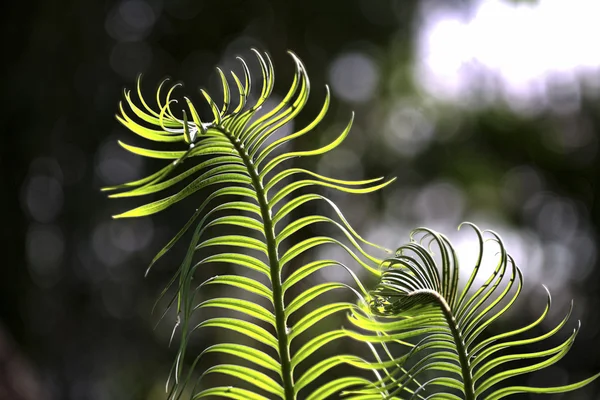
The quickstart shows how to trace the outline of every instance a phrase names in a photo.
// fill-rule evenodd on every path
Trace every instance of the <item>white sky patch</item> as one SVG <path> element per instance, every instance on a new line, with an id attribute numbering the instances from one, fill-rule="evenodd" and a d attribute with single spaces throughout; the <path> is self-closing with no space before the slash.
<path id="1" fill-rule="evenodd" d="M 499 93 L 510 100 L 525 102 L 547 100 L 548 84 L 557 81 L 562 85 L 576 85 L 579 78 L 597 79 L 600 71 L 600 53 L 597 41 L 600 36 L 600 25 L 597 20 L 600 13 L 600 0 L 541 0 L 531 3 L 515 3 L 504 0 L 478 0 L 470 11 L 451 9 L 429 2 L 422 8 L 423 23 L 417 36 L 416 73 L 417 82 L 429 93 L 443 100 L 454 100 L 469 99 L 474 92 L 483 95 L 483 100 L 493 101 Z"/>

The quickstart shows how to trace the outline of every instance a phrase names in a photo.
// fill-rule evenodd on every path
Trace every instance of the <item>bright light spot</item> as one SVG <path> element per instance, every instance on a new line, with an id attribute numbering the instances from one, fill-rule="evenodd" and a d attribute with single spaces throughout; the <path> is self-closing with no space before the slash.
<path id="1" fill-rule="evenodd" d="M 559 242 L 552 242 L 544 247 L 544 257 L 545 261 L 544 268 L 544 273 L 541 282 L 551 288 L 562 288 L 572 275 L 574 275 L 574 255 L 569 247 Z"/>
<path id="2" fill-rule="evenodd" d="M 115 221 L 104 223 L 99 225 L 94 229 L 91 240 L 93 249 L 97 259 L 107 266 L 115 266 L 125 261 L 128 256 L 128 252 L 117 247 L 114 244 L 116 240 L 112 237 L 115 233 L 111 226 Z"/>
<path id="3" fill-rule="evenodd" d="M 329 73 L 331 85 L 335 94 L 345 100 L 355 102 L 366 102 L 372 97 L 377 86 L 379 78 L 378 68 L 373 59 L 367 55 L 362 53 L 354 52 L 340 55 L 332 62 Z"/>
<path id="4" fill-rule="evenodd" d="M 153 236 L 154 231 L 152 221 L 149 219 L 137 219 L 124 222 L 120 221 L 113 221 L 110 226 L 110 239 L 113 246 L 126 252 L 133 252 L 138 251 L 146 247 L 150 242 Z"/>
<path id="5" fill-rule="evenodd" d="M 545 129 L 541 137 L 542 142 L 546 148 L 556 153 L 563 154 L 572 154 L 576 152 L 576 157 L 572 158 L 580 165 L 595 161 L 597 152 L 598 138 L 593 123 L 589 119 L 582 117 L 577 118 L 566 118 L 556 124 L 556 129 Z"/>
<path id="6" fill-rule="evenodd" d="M 39 285 L 43 287 L 53 286 L 61 279 L 61 265 L 63 258 L 65 244 L 62 232 L 57 226 L 51 225 L 32 225 L 27 233 L 26 246 L 28 263 L 32 279 Z"/>
<path id="7" fill-rule="evenodd" d="M 501 192 L 503 204 L 516 209 L 521 209 L 528 200 L 541 191 L 544 186 L 543 178 L 538 170 L 532 166 L 528 165 L 522 165 L 513 168 L 504 174 L 501 185 Z"/>
<path id="8" fill-rule="evenodd" d="M 119 184 L 139 178 L 143 167 L 143 159 L 132 154 L 121 148 L 113 138 L 108 138 L 100 148 L 97 154 L 96 169 L 96 173 L 102 180 L 107 185 Z"/>
<path id="9" fill-rule="evenodd" d="M 63 205 L 63 191 L 62 186 L 56 178 L 48 176 L 38 175 L 31 177 L 24 186 L 23 201 L 25 207 L 32 219 L 39 222 L 51 222 L 57 217 L 61 210 Z"/>
<path id="10" fill-rule="evenodd" d="M 465 201 L 462 191 L 450 182 L 436 182 L 422 188 L 418 193 L 413 200 L 412 208 L 415 217 L 421 224 L 437 230 L 444 229 L 449 226 L 456 226 L 460 223 L 464 209 Z"/>
<path id="11" fill-rule="evenodd" d="M 419 109 L 401 102 L 397 102 L 391 109 L 386 119 L 384 127 L 384 138 L 387 144 L 393 148 L 398 153 L 407 157 L 413 157 L 425 150 L 433 138 L 434 133 L 435 123 Z"/>
<path id="12" fill-rule="evenodd" d="M 155 20 L 155 16 L 153 10 L 146 2 L 139 0 L 130 0 L 122 3 L 119 7 L 119 13 L 125 22 L 134 28 L 142 30 L 143 29 L 147 29 L 152 26 Z"/>
<path id="13" fill-rule="evenodd" d="M 128 42 L 138 41 L 143 39 L 149 35 L 156 19 L 155 13 L 149 4 L 141 0 L 130 0 L 123 2 L 109 13 L 105 23 L 105 29 L 110 36 L 119 41 Z"/>
<path id="14" fill-rule="evenodd" d="M 572 201 L 564 197 L 560 197 L 549 192 L 540 192 L 529 199 L 523 206 L 523 210 L 526 216 L 534 222 L 537 230 L 542 237 L 555 240 L 568 240 L 574 237 L 581 228 L 581 225 L 585 218 L 580 211 Z"/>
<path id="15" fill-rule="evenodd" d="M 494 101 L 498 94 L 503 95 L 511 107 L 524 111 L 542 107 L 559 99 L 558 111 L 568 111 L 579 106 L 578 78 L 592 79 L 600 68 L 600 52 L 596 51 L 600 28 L 596 18 L 600 12 L 600 2 L 593 0 L 541 0 L 535 4 L 514 3 L 502 0 L 480 0 L 472 10 L 463 15 L 445 8 L 431 7 L 431 3 L 424 3 L 422 14 L 424 21 L 419 37 L 416 72 L 418 81 L 427 92 L 445 100 L 469 100 L 475 96 L 478 103 Z M 555 81 L 560 83 L 558 88 L 551 87 Z M 550 93 L 555 88 L 559 93 Z"/>

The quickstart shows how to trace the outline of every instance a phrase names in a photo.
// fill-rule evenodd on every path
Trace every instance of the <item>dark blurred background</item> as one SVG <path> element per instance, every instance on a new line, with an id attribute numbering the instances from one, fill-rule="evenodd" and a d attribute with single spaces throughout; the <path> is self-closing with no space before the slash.
<path id="1" fill-rule="evenodd" d="M 184 82 L 190 94 L 200 85 L 218 92 L 217 65 L 240 72 L 235 55 L 251 58 L 250 47 L 269 51 L 275 65 L 279 98 L 292 78 L 292 62 L 285 50 L 293 49 L 305 62 L 312 82 L 312 101 L 295 125 L 302 126 L 320 109 L 326 82 L 333 91 L 333 107 L 324 125 L 298 146 L 305 148 L 327 141 L 346 123 L 353 109 L 358 116 L 349 139 L 328 157 L 308 161 L 320 172 L 339 177 L 397 176 L 399 180 L 379 194 L 358 197 L 334 196 L 355 227 L 368 238 L 392 248 L 406 242 L 411 228 L 425 225 L 449 234 L 469 266 L 475 251 L 472 234 L 455 229 L 464 219 L 499 232 L 526 277 L 525 292 L 513 312 L 493 329 L 503 330 L 530 322 L 540 314 L 545 300 L 542 283 L 555 295 L 546 330 L 564 315 L 572 298 L 575 302 L 574 318 L 554 343 L 558 343 L 581 318 L 583 326 L 572 351 L 557 365 L 517 381 L 535 386 L 564 384 L 600 371 L 600 275 L 598 255 L 600 176 L 600 52 L 598 48 L 600 6 L 596 0 L 476 1 L 349 0 L 345 1 L 242 1 L 162 0 L 7 2 L 1 15 L 4 43 L 0 151 L 1 258 L 0 281 L 0 399 L 161 399 L 175 349 L 169 349 L 170 322 L 153 329 L 159 315 L 151 315 L 152 303 L 183 253 L 181 246 L 145 280 L 142 275 L 151 258 L 189 216 L 193 205 L 139 220 L 111 221 L 110 216 L 140 203 L 107 199 L 98 188 L 147 175 L 158 166 L 126 153 L 115 141 L 133 137 L 114 118 L 124 88 L 134 88 L 137 73 L 144 72 L 144 88 L 150 93 L 165 75 Z M 600 383 L 576 392 L 553 398 L 600 399 Z"/>

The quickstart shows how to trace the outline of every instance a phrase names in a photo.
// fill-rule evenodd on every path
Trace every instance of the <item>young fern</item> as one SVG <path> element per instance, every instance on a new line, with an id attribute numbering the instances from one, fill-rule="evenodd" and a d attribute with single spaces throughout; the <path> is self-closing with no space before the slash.
<path id="1" fill-rule="evenodd" d="M 331 178 L 300 168 L 277 169 L 291 158 L 323 155 L 337 147 L 348 135 L 353 120 L 333 142 L 317 149 L 276 153 L 282 145 L 312 131 L 325 117 L 330 100 L 328 88 L 323 108 L 313 121 L 305 127 L 284 137 L 272 139 L 273 133 L 296 117 L 308 100 L 310 85 L 306 70 L 299 58 L 291 53 L 296 72 L 291 87 L 281 102 L 261 117 L 257 114 L 270 96 L 274 85 L 274 70 L 268 55 L 255 51 L 262 73 L 262 85 L 256 102 L 248 105 L 251 89 L 251 74 L 244 60 L 240 59 L 244 74 L 243 80 L 231 73 L 239 94 L 237 105 L 232 107 L 229 83 L 222 70 L 217 69 L 222 83 L 224 103 L 219 107 L 206 91 L 201 91 L 212 111 L 212 121 L 204 123 L 191 99 L 185 98 L 186 110 L 179 116 L 175 115 L 173 94 L 178 85 L 166 89 L 166 81 L 159 86 L 156 94 L 157 110 L 151 108 L 142 95 L 138 79 L 137 93 L 141 106 L 136 105 L 127 90 L 117 118 L 128 129 L 146 139 L 157 142 L 174 142 L 185 145 L 184 150 L 151 150 L 120 143 L 126 150 L 144 157 L 171 160 L 168 165 L 148 177 L 104 190 L 114 192 L 109 198 L 140 196 L 163 191 L 189 179 L 189 183 L 168 196 L 115 216 L 119 218 L 148 216 L 168 208 L 202 189 L 211 188 L 211 193 L 200 201 L 194 214 L 180 231 L 153 259 L 148 270 L 189 230 L 194 229 L 185 258 L 160 297 L 174 287 L 176 294 L 169 306 L 176 303 L 181 342 L 172 373 L 174 380 L 169 396 L 178 399 L 192 375 L 183 371 L 190 334 L 204 327 L 216 327 L 240 333 L 268 348 L 264 351 L 254 346 L 232 343 L 219 343 L 208 348 L 193 360 L 194 367 L 203 354 L 222 353 L 254 363 L 254 368 L 233 364 L 216 365 L 203 372 L 200 377 L 217 373 L 244 381 L 256 390 L 232 386 L 200 387 L 194 398 L 213 396 L 236 399 L 296 398 L 302 389 L 304 399 L 323 399 L 344 389 L 369 382 L 365 378 L 347 377 L 336 379 L 308 393 L 311 382 L 328 370 L 343 362 L 359 364 L 360 360 L 352 355 L 329 358 L 309 368 L 298 377 L 294 370 L 311 355 L 333 340 L 348 336 L 342 329 L 322 333 L 291 354 L 290 344 L 318 322 L 335 313 L 357 308 L 354 302 L 336 302 L 317 307 L 289 327 L 288 318 L 322 294 L 341 288 L 350 288 L 361 300 L 368 294 L 350 269 L 335 260 L 315 260 L 283 275 L 290 263 L 308 250 L 324 244 L 333 244 L 343 247 L 359 265 L 378 275 L 380 260 L 363 250 L 362 245 L 376 246 L 360 237 L 352 228 L 332 201 L 317 193 L 296 194 L 299 188 L 324 187 L 355 194 L 371 193 L 392 183 L 381 178 L 358 181 L 350 181 Z M 251 295 L 268 299 L 271 307 L 265 307 L 245 299 L 230 297 L 213 298 L 197 304 L 192 281 L 197 269 L 208 263 L 234 264 L 261 273 L 267 284 L 245 275 L 221 275 L 210 278 L 197 288 L 218 284 L 243 290 Z M 312 274 L 330 266 L 346 267 L 357 283 L 356 289 L 341 283 L 324 283 L 305 290 L 288 303 L 284 303 L 284 295 L 291 287 Z M 317 223 L 327 223 L 339 229 L 347 239 L 348 245 L 328 236 L 313 237 L 292 246 L 281 255 L 279 246 L 297 231 Z M 319 200 L 327 203 L 337 215 L 337 220 L 315 214 L 293 220 L 292 212 L 305 203 Z M 241 317 L 223 317 L 211 318 L 191 326 L 194 311 L 209 307 L 236 311 Z M 236 235 L 228 234 L 205 238 L 206 230 L 218 224 L 249 233 Z M 197 262 L 194 256 L 212 246 L 226 246 L 228 250 L 207 256 Z M 195 160 L 201 160 L 186 170 L 181 168 Z M 286 184 L 285 178 L 305 175 Z"/>
<path id="2" fill-rule="evenodd" d="M 282 164 L 292 158 L 324 155 L 341 144 L 348 134 L 353 120 L 332 143 L 313 150 L 281 152 L 281 146 L 312 131 L 323 119 L 329 107 L 329 89 L 320 112 L 305 128 L 276 139 L 272 134 L 296 118 L 308 100 L 310 85 L 303 63 L 292 53 L 296 74 L 289 90 L 281 102 L 262 115 L 258 113 L 270 97 L 274 86 L 274 71 L 269 56 L 254 50 L 263 75 L 259 94 L 255 103 L 248 104 L 251 93 L 251 72 L 242 58 L 243 80 L 231 72 L 239 99 L 233 107 L 229 82 L 219 68 L 224 102 L 219 107 L 205 90 L 201 91 L 212 113 L 212 121 L 203 122 L 194 104 L 187 97 L 180 117 L 173 109 L 175 84 L 167 89 L 167 80 L 160 83 L 156 95 L 157 110 L 150 107 L 142 95 L 139 79 L 137 87 L 138 107 L 127 90 L 117 119 L 131 131 L 150 141 L 184 144 L 184 150 L 152 150 L 120 143 L 126 150 L 144 157 L 171 160 L 165 167 L 145 178 L 105 189 L 114 198 L 146 195 L 173 189 L 170 195 L 115 216 L 120 219 L 155 214 L 200 191 L 209 190 L 185 225 L 153 259 L 147 271 L 187 233 L 193 230 L 185 257 L 158 300 L 174 291 L 163 317 L 172 306 L 176 306 L 180 344 L 171 374 L 169 398 L 180 399 L 192 377 L 196 365 L 205 354 L 218 353 L 245 362 L 215 365 L 200 373 L 200 380 L 210 374 L 221 374 L 241 383 L 237 386 L 206 386 L 204 380 L 193 386 L 193 398 L 218 397 L 236 399 L 324 399 L 344 393 L 354 399 L 500 399 L 515 393 L 561 393 L 582 387 L 600 375 L 573 384 L 547 388 L 500 385 L 508 378 L 545 368 L 561 359 L 572 345 L 578 329 L 562 344 L 541 352 L 504 354 L 521 346 L 539 342 L 556 334 L 567 322 L 570 313 L 550 332 L 531 338 L 514 338 L 541 324 L 550 309 L 550 295 L 541 317 L 527 326 L 480 340 L 481 333 L 515 303 L 522 286 L 522 275 L 497 234 L 488 232 L 501 249 L 496 269 L 481 286 L 471 293 L 483 259 L 484 234 L 471 223 L 479 242 L 479 257 L 464 288 L 459 291 L 459 265 L 456 253 L 445 236 L 423 227 L 412 232 L 410 243 L 399 248 L 393 258 L 381 261 L 362 248 L 366 246 L 384 250 L 358 235 L 332 201 L 318 193 L 297 194 L 300 188 L 328 188 L 355 194 L 371 193 L 392 183 L 381 178 L 358 181 L 337 180 L 300 168 L 282 168 Z M 316 259 L 290 271 L 290 265 L 310 250 L 325 243 L 340 246 L 363 268 L 381 278 L 373 291 L 368 293 L 352 270 L 336 260 Z M 195 357 L 186 357 L 191 333 L 207 327 L 225 329 L 246 336 L 250 343 L 219 343 L 208 347 Z M 367 345 L 376 357 L 374 363 L 353 355 L 336 355 L 307 366 L 310 357 L 330 343 L 347 336 Z M 293 286 L 317 272 L 332 266 L 344 268 L 355 280 L 355 288 L 339 282 L 320 283 L 301 292 L 287 302 L 283 299 Z M 317 335 L 292 352 L 291 344 L 326 317 L 344 311 L 357 331 L 337 328 Z M 321 222 L 337 227 L 347 239 L 345 244 L 329 236 L 312 237 L 279 251 L 295 232 Z M 250 274 L 215 275 L 194 288 L 193 281 L 199 268 L 210 263 L 235 265 L 258 273 L 259 279 Z M 342 363 L 374 373 L 374 382 L 360 376 L 340 377 L 315 388 L 314 380 Z M 198 301 L 196 294 L 211 284 L 244 291 L 250 298 L 267 299 L 268 306 L 232 295 Z M 359 302 L 336 302 L 311 307 L 315 299 L 336 289 L 350 289 Z M 295 218 L 295 210 L 312 201 L 322 201 L 334 211 L 335 219 L 318 214 Z M 234 312 L 233 316 L 210 318 L 193 325 L 194 312 L 211 307 Z M 512 361 L 542 358 L 524 367 L 509 367 Z M 392 355 L 399 344 L 411 350 L 399 357 Z M 227 233 L 207 236 L 212 228 L 225 226 Z M 432 246 L 439 250 L 440 266 L 431 252 Z M 376 348 L 379 344 L 388 358 L 383 360 Z M 187 358 L 193 360 L 189 371 L 184 371 Z M 428 248 L 421 245 L 424 239 L 430 240 Z M 292 314 L 298 321 L 289 323 Z"/>
<path id="3" fill-rule="evenodd" d="M 497 234 L 491 231 L 481 232 L 475 225 L 464 223 L 475 231 L 479 245 L 478 258 L 465 287 L 459 290 L 459 263 L 456 253 L 448 239 L 443 235 L 427 228 L 416 229 L 411 234 L 411 242 L 400 247 L 393 258 L 383 261 L 380 283 L 371 292 L 370 308 L 353 309 L 350 321 L 356 326 L 371 333 L 350 333 L 357 340 L 386 345 L 393 343 L 407 346 L 410 350 L 399 357 L 392 357 L 378 366 L 387 373 L 377 384 L 351 393 L 357 399 L 403 399 L 424 398 L 467 400 L 483 399 L 495 400 L 519 393 L 547 394 L 568 392 L 580 388 L 598 378 L 600 374 L 573 384 L 554 387 L 502 386 L 505 380 L 515 376 L 540 370 L 557 362 L 566 354 L 572 345 L 579 329 L 579 323 L 570 336 L 559 345 L 543 351 L 523 352 L 518 350 L 519 346 L 540 342 L 556 334 L 568 321 L 572 308 L 565 317 L 554 329 L 538 336 L 526 338 L 517 337 L 541 324 L 549 312 L 551 301 L 549 291 L 545 309 L 537 320 L 524 327 L 492 336 L 481 340 L 480 336 L 488 326 L 504 314 L 515 303 L 522 289 L 522 274 Z M 480 287 L 473 287 L 482 263 L 486 232 L 500 248 L 497 267 Z M 527 360 L 528 365 L 511 366 L 511 362 Z M 436 261 L 432 249 L 437 249 L 440 261 Z M 429 241 L 428 247 L 422 246 L 425 240 Z"/>

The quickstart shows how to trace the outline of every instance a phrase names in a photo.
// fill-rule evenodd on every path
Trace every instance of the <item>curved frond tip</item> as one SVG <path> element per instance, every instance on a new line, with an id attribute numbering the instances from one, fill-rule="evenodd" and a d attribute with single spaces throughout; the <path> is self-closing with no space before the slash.
<path id="1" fill-rule="evenodd" d="M 542 323 L 550 310 L 551 300 L 549 292 L 545 309 L 537 320 L 521 328 L 485 337 L 485 330 L 515 304 L 522 288 L 522 273 L 506 249 L 499 235 L 491 231 L 481 231 L 472 223 L 463 223 L 474 231 L 478 247 L 477 259 L 464 286 L 459 285 L 459 260 L 454 248 L 446 236 L 427 228 L 417 228 L 411 234 L 411 241 L 397 249 L 395 257 L 383 261 L 380 283 L 370 293 L 370 307 L 353 313 L 349 318 L 353 325 L 369 333 L 353 334 L 356 339 L 384 345 L 401 342 L 409 350 L 400 356 L 387 353 L 391 361 L 380 363 L 380 369 L 389 368 L 390 362 L 396 365 L 393 371 L 379 380 L 379 385 L 352 392 L 358 398 L 376 398 L 363 396 L 401 396 L 398 398 L 413 398 L 418 394 L 451 399 L 501 399 L 516 393 L 562 393 L 578 389 L 598 378 L 600 374 L 572 384 L 546 388 L 507 385 L 507 380 L 516 376 L 541 370 L 559 361 L 572 346 L 579 329 L 579 323 L 569 337 L 559 344 L 541 351 L 529 351 L 523 347 L 552 337 L 566 325 L 571 312 L 553 329 L 543 334 L 526 338 L 517 335 L 529 332 Z M 498 251 L 495 267 L 489 276 L 480 276 L 484 252 L 489 242 L 495 243 Z"/>

